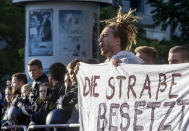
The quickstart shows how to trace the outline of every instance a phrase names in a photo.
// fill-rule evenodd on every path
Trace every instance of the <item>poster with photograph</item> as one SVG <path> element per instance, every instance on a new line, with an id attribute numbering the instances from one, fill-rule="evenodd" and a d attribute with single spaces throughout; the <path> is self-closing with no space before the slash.
<path id="1" fill-rule="evenodd" d="M 89 34 L 89 12 L 80 10 L 60 10 L 59 13 L 59 50 L 61 50 L 59 55 L 69 56 L 74 57 L 87 57 L 89 53 L 89 51 L 88 46 L 90 42 L 89 39 L 90 32 Z"/>
<path id="2" fill-rule="evenodd" d="M 29 56 L 49 56 L 53 55 L 53 51 L 52 34 L 52 28 L 53 16 L 52 18 L 53 10 L 51 9 L 34 9 L 29 11 L 29 39 L 28 43 L 29 49 Z"/>

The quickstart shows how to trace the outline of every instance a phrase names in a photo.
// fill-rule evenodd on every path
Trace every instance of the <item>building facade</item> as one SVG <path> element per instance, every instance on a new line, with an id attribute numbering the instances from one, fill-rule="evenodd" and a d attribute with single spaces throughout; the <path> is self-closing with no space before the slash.
<path id="1" fill-rule="evenodd" d="M 127 11 L 131 8 L 134 9 L 136 8 L 137 17 L 138 15 L 140 18 L 140 20 L 139 20 L 142 24 L 149 25 L 153 24 L 154 22 L 152 18 L 152 16 L 151 12 L 154 8 L 150 6 L 151 5 L 147 3 L 147 0 L 119 0 L 113 3 L 115 4 L 122 5 L 123 9 L 123 11 Z M 145 28 L 146 32 L 146 35 L 148 38 L 160 40 L 166 39 L 164 40 L 170 40 L 170 30 L 169 26 L 166 30 L 161 30 L 161 26 L 158 26 L 154 28 Z"/>

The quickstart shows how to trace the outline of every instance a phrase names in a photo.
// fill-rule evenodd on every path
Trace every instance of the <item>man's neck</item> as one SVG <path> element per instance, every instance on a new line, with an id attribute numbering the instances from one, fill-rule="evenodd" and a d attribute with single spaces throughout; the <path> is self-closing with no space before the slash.
<path id="1" fill-rule="evenodd" d="M 38 78 L 33 81 L 38 81 L 44 74 L 43 72 Z"/>
<path id="2" fill-rule="evenodd" d="M 117 54 L 117 53 L 121 51 L 122 50 L 116 50 L 118 51 L 114 51 L 111 55 L 107 56 L 107 61 L 110 61 L 112 57 L 113 56 Z"/>

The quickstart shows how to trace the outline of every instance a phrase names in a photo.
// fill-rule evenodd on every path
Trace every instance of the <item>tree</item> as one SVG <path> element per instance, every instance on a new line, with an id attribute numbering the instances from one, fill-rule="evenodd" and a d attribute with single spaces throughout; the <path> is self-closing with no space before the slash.
<path id="1" fill-rule="evenodd" d="M 156 27 L 157 26 L 161 24 L 162 29 L 164 30 L 169 26 L 170 26 L 171 34 L 171 38 L 174 38 L 176 34 L 176 31 L 179 30 L 181 34 L 180 36 L 185 42 L 185 40 L 189 41 L 189 20 L 189 0 L 148 0 L 148 2 L 152 7 L 156 7 L 155 8 L 151 13 L 153 14 L 153 18 L 155 22 Z"/>
<path id="2" fill-rule="evenodd" d="M 2 80 L 8 75 L 10 75 L 17 72 L 23 72 L 24 70 L 24 46 L 25 40 L 24 42 L 25 37 L 24 28 L 25 30 L 24 8 L 20 7 L 18 7 L 12 4 L 12 0 L 1 0 L 0 5 L 0 36 L 7 41 L 7 47 L 2 50 L 0 50 L 0 82 L 2 87 Z"/>

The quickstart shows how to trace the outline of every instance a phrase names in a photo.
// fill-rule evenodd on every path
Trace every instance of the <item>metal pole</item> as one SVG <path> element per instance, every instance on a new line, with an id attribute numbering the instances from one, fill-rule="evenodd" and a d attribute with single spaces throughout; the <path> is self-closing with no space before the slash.
<path id="1" fill-rule="evenodd" d="M 54 129 L 58 127 L 59 128 L 68 127 L 72 128 L 73 127 L 80 127 L 80 124 L 48 124 L 46 125 L 31 125 L 28 127 L 28 131 L 31 129 L 38 128 L 55 128 L 52 130 L 56 131 L 58 129 Z"/>
<path id="2" fill-rule="evenodd" d="M 24 131 L 27 131 L 27 127 L 24 125 L 12 125 L 14 126 L 9 126 L 1 127 L 1 130 L 5 130 L 10 129 L 12 130 L 16 128 L 23 128 Z"/>

